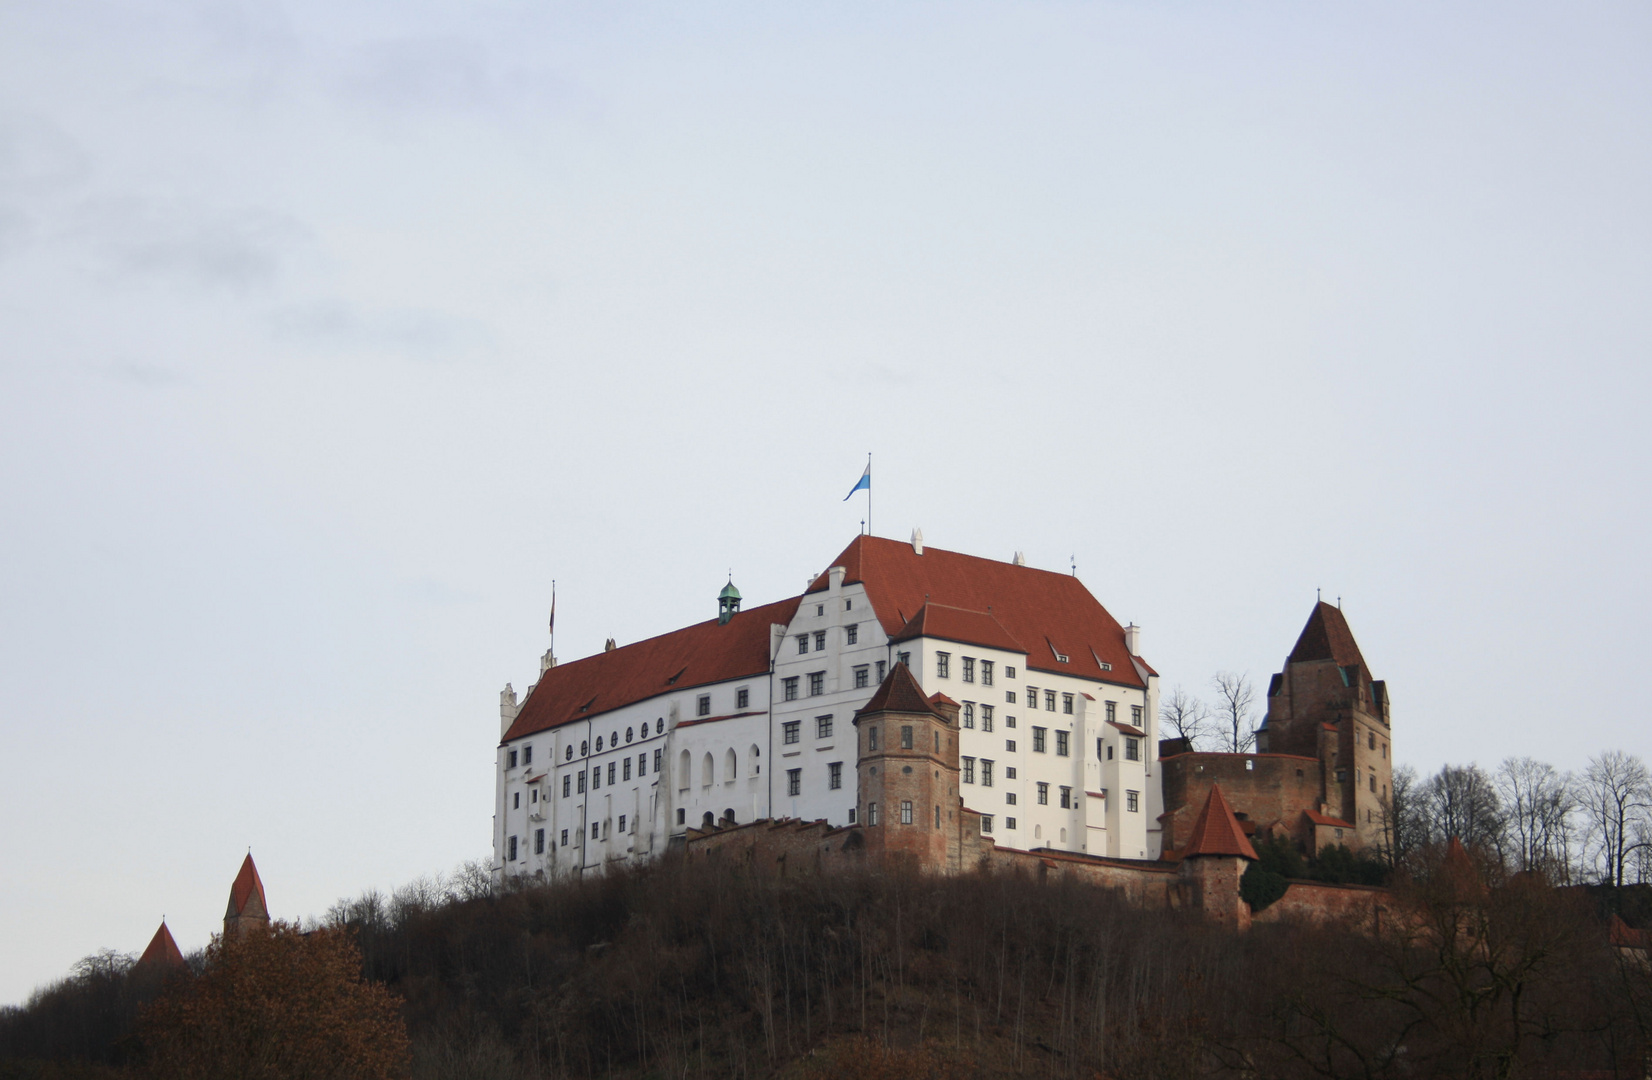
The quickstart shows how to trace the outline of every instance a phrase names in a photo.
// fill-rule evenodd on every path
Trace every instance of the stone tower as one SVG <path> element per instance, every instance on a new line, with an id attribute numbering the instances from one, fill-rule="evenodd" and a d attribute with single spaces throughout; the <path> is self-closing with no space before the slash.
<path id="1" fill-rule="evenodd" d="M 1271 678 L 1266 717 L 1258 735 L 1258 748 L 1265 753 L 1294 755 L 1319 759 L 1321 776 L 1321 813 L 1329 819 L 1314 824 L 1341 834 L 1350 848 L 1380 848 L 1386 839 L 1392 765 L 1388 696 L 1384 682 L 1373 679 L 1339 606 L 1318 602 L 1280 673 Z"/>
<path id="2" fill-rule="evenodd" d="M 1200 910 L 1212 921 L 1242 930 L 1249 928 L 1251 911 L 1240 895 L 1240 883 L 1248 863 L 1258 858 L 1218 784 L 1212 785 L 1182 856 L 1179 873 L 1189 893 L 1190 906 Z"/>
<path id="3" fill-rule="evenodd" d="M 254 929 L 266 929 L 270 922 L 264 889 L 249 851 L 234 881 L 224 921 L 224 937 L 242 936 Z"/>
<path id="4" fill-rule="evenodd" d="M 858 749 L 858 813 L 869 857 L 889 864 L 903 862 L 931 872 L 956 872 L 961 868 L 964 834 L 971 825 L 978 831 L 978 817 L 964 812 L 959 794 L 958 705 L 942 695 L 927 698 L 907 666 L 898 662 L 865 706 L 854 715 Z"/>

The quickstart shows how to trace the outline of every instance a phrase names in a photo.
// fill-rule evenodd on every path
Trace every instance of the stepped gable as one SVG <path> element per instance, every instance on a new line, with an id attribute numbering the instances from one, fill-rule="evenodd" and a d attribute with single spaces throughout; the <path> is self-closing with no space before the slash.
<path id="1" fill-rule="evenodd" d="M 1139 657 L 1132 662 L 1121 627 L 1076 576 L 1011 564 L 926 546 L 920 556 L 909 543 L 861 534 L 829 565 L 845 567 L 845 583 L 863 584 L 884 631 L 894 639 L 928 606 L 935 609 L 923 615 L 926 623 L 934 617 L 949 629 L 948 639 L 988 647 L 1007 647 L 990 627 L 970 616 L 984 614 L 1027 656 L 1026 668 L 1130 686 L 1143 686 L 1145 675 L 1158 674 Z M 822 573 L 805 595 L 828 589 L 828 575 Z M 942 607 L 961 612 L 960 616 L 937 610 Z M 1068 657 L 1066 664 L 1055 659 L 1057 652 Z"/>
<path id="2" fill-rule="evenodd" d="M 856 716 L 866 715 L 883 711 L 914 714 L 944 716 L 927 698 L 906 664 L 896 663 L 867 704 L 857 711 Z"/>
<path id="3" fill-rule="evenodd" d="M 1288 662 L 1295 663 L 1331 660 L 1341 667 L 1357 666 L 1369 676 L 1369 671 L 1341 609 L 1319 600 L 1312 612 L 1288 658 Z"/>
<path id="4" fill-rule="evenodd" d="M 770 624 L 790 624 L 800 602 L 800 597 L 734 613 L 726 625 L 714 619 L 548 669 L 530 692 L 501 743 L 591 717 L 670 692 L 741 678 L 768 674 L 771 656 Z"/>
<path id="5" fill-rule="evenodd" d="M 162 970 L 187 967 L 186 962 L 164 920 L 135 965 L 136 968 Z"/>
<path id="6" fill-rule="evenodd" d="M 898 642 L 926 636 L 943 640 L 1025 653 L 1027 649 L 1009 633 L 993 615 L 983 611 L 972 611 L 940 604 L 925 603 L 919 610 L 891 640 Z"/>
<path id="7" fill-rule="evenodd" d="M 268 911 L 264 888 L 250 853 L 245 858 L 233 884 L 225 920 L 244 916 L 254 918 L 268 919 Z"/>
<path id="8" fill-rule="evenodd" d="M 1197 856 L 1236 856 L 1255 861 L 1258 857 L 1231 808 L 1219 784 L 1213 784 L 1200 814 L 1193 827 L 1187 847 L 1181 852 L 1182 859 Z"/>

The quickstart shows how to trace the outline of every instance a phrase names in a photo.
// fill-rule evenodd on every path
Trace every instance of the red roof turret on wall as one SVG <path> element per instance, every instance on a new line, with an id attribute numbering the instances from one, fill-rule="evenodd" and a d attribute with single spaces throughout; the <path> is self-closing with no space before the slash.
<path id="1" fill-rule="evenodd" d="M 233 884 L 226 918 L 248 914 L 267 916 L 268 911 L 264 888 L 249 851 Z"/>
<path id="2" fill-rule="evenodd" d="M 1193 827 L 1187 847 L 1180 853 L 1183 858 L 1202 856 L 1235 856 L 1257 861 L 1258 856 L 1234 814 L 1219 784 L 1212 784 L 1204 806 Z"/>
<path id="3" fill-rule="evenodd" d="M 164 920 L 136 964 L 137 968 L 162 970 L 187 967 L 186 962 Z"/>
<path id="4" fill-rule="evenodd" d="M 922 714 L 942 715 L 925 695 L 906 664 L 896 663 L 867 704 L 857 711 L 856 716 L 883 711 Z"/>

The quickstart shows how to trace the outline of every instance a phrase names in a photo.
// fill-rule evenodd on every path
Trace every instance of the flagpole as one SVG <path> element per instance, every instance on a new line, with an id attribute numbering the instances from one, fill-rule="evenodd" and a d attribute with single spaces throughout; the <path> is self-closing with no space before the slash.
<path id="1" fill-rule="evenodd" d="M 868 497 L 868 513 L 867 526 L 868 536 L 872 535 L 873 524 L 872 521 L 872 486 L 869 481 L 867 489 Z M 870 471 L 872 460 L 872 455 L 870 451 L 868 454 L 868 474 L 870 477 Z"/>

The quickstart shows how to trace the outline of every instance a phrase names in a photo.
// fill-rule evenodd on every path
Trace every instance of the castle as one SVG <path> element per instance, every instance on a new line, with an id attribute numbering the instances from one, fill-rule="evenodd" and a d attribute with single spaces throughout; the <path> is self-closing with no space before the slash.
<path id="1" fill-rule="evenodd" d="M 257 929 L 268 928 L 270 921 L 264 888 L 249 850 L 232 884 L 223 924 L 225 938 L 239 937 Z M 187 964 L 163 917 L 161 925 L 134 966 L 134 971 L 158 975 L 187 968 Z"/>
<path id="2" fill-rule="evenodd" d="M 915 532 L 910 543 L 861 534 L 795 597 L 747 610 L 732 582 L 719 594 L 717 618 L 566 664 L 545 653 L 539 679 L 520 700 L 508 684 L 502 694 L 494 822 L 495 867 L 500 876 L 558 876 L 656 857 L 675 846 L 710 853 L 776 824 L 839 837 L 823 848 L 957 872 L 1014 852 L 1164 874 L 1192 855 L 1255 858 L 1251 837 L 1285 836 L 1311 852 L 1334 842 L 1361 849 L 1382 843 L 1389 778 L 1388 701 L 1383 683 L 1372 680 L 1339 608 L 1319 603 L 1271 689 L 1257 753 L 1211 755 L 1158 737 L 1158 674 L 1140 653 L 1141 629 L 1120 624 L 1075 576 L 931 548 Z"/>

